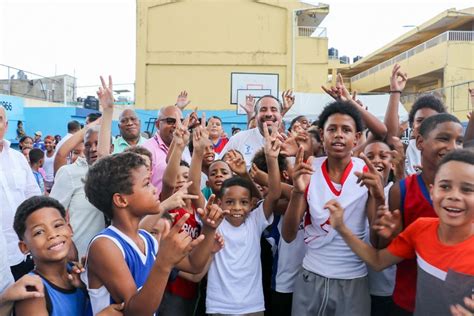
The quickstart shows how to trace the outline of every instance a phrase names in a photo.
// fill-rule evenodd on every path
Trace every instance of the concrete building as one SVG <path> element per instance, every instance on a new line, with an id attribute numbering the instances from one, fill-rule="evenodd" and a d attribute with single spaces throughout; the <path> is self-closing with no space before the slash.
<path id="1" fill-rule="evenodd" d="M 271 89 L 273 94 L 281 94 L 282 90 L 292 88 L 300 92 L 320 92 L 320 86 L 327 81 L 328 56 L 326 30 L 318 26 L 329 12 L 329 6 L 324 4 L 317 6 L 306 4 L 296 0 L 281 1 L 273 0 L 236 0 L 232 1 L 168 0 L 137 0 L 137 33 L 136 94 L 135 103 L 138 108 L 155 109 L 164 105 L 173 104 L 179 91 L 186 89 L 190 95 L 194 105 L 206 110 L 226 110 L 235 114 L 237 106 L 231 96 L 233 87 L 232 74 L 272 74 L 277 78 L 276 89 Z M 251 83 L 247 85 L 262 90 L 260 85 Z"/>
<path id="2" fill-rule="evenodd" d="M 408 32 L 367 56 L 348 66 L 341 66 L 334 62 L 334 68 L 330 70 L 331 75 L 339 71 L 352 89 L 361 92 L 389 92 L 389 80 L 393 65 L 398 63 L 410 77 L 401 100 L 408 110 L 418 94 L 432 92 L 443 98 L 449 111 L 465 121 L 467 112 L 472 109 L 468 94 L 468 88 L 474 88 L 474 7 L 462 10 L 450 9 L 443 12 Z"/>

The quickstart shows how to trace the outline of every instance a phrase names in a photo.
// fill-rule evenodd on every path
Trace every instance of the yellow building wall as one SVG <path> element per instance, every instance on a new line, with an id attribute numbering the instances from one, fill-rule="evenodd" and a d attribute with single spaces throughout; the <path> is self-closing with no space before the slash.
<path id="1" fill-rule="evenodd" d="M 164 105 L 173 104 L 179 91 L 186 89 L 190 95 L 193 105 L 199 105 L 201 109 L 216 110 L 235 109 L 236 105 L 230 105 L 231 79 L 231 72 L 268 73 L 279 73 L 279 91 L 290 88 L 293 83 L 291 66 L 295 63 L 295 73 L 294 84 L 297 91 L 312 92 L 320 92 L 319 86 L 325 83 L 327 78 L 327 39 L 305 38 L 293 37 L 293 23 L 294 9 L 307 6 L 296 0 L 280 1 L 262 0 L 258 1 L 246 0 L 221 1 L 189 0 L 185 1 L 165 0 L 137 0 L 137 27 L 136 106 L 154 110 Z M 293 43 L 297 54 L 292 59 Z"/>

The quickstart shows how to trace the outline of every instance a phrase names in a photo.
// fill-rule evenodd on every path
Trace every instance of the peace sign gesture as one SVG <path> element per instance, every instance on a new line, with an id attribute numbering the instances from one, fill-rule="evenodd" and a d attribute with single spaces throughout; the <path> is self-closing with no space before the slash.
<path id="1" fill-rule="evenodd" d="M 204 209 L 198 208 L 197 211 L 200 216 L 203 223 L 207 226 L 211 228 L 215 229 L 219 226 L 223 219 L 225 215 L 229 214 L 231 212 L 228 210 L 223 210 L 215 203 L 216 197 L 213 193 L 207 203 Z"/>
<path id="2" fill-rule="evenodd" d="M 100 76 L 101 84 L 102 85 L 97 92 L 97 97 L 98 95 L 99 102 L 103 109 L 104 110 L 109 109 L 113 109 L 114 102 L 113 93 L 113 89 L 112 78 L 109 74 L 109 82 L 108 87 L 106 84 L 102 76 Z"/>
<path id="3" fill-rule="evenodd" d="M 174 136 L 173 141 L 177 145 L 181 146 L 185 146 L 188 144 L 190 136 L 190 131 L 189 133 L 188 127 L 190 118 L 189 116 L 185 118 L 183 122 L 181 122 L 177 117 L 176 120 L 176 128 L 174 132 Z"/>
<path id="4" fill-rule="evenodd" d="M 280 152 L 280 150 L 282 142 L 278 139 L 279 134 L 276 128 L 272 128 L 271 131 L 271 135 L 269 129 L 269 128 L 266 122 L 264 122 L 263 131 L 265 141 L 264 146 L 264 152 L 267 158 L 277 158 Z"/>
<path id="5" fill-rule="evenodd" d="M 353 173 L 358 177 L 357 183 L 361 186 L 366 185 L 370 193 L 373 197 L 379 201 L 385 201 L 383 181 L 382 180 L 382 175 L 376 170 L 374 166 L 364 153 L 360 153 L 359 157 L 364 160 L 368 168 L 368 172 L 359 172 L 357 171 Z"/>

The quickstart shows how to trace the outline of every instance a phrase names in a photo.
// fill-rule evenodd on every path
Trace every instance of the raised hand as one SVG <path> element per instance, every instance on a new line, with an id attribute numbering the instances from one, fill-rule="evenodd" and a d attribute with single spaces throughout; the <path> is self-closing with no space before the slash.
<path id="1" fill-rule="evenodd" d="M 188 191 L 189 186 L 193 183 L 191 181 L 186 183 L 181 188 L 168 198 L 161 203 L 161 208 L 165 210 L 166 211 L 172 210 L 178 208 L 182 208 L 186 206 L 186 204 L 185 200 L 188 199 L 198 199 L 198 196 L 196 195 L 189 194 Z"/>
<path id="2" fill-rule="evenodd" d="M 247 173 L 247 169 L 245 160 L 237 153 L 233 150 L 231 150 L 226 154 L 225 159 L 225 161 L 229 166 L 233 172 L 240 176 L 245 176 Z"/>
<path id="3" fill-rule="evenodd" d="M 371 162 L 365 155 L 366 154 L 360 153 L 359 157 L 364 160 L 368 168 L 368 172 L 359 172 L 357 171 L 353 173 L 358 177 L 357 183 L 361 186 L 364 185 L 368 188 L 371 195 L 375 198 L 380 201 L 385 201 L 383 181 L 382 182 L 382 177 L 379 173 L 375 168 Z"/>
<path id="4" fill-rule="evenodd" d="M 314 171 L 312 167 L 312 157 L 310 157 L 306 163 L 303 161 L 304 157 L 304 150 L 302 146 L 300 146 L 297 152 L 296 157 L 295 165 L 293 173 L 293 190 L 300 193 L 304 193 L 306 189 L 310 182 L 310 178 Z"/>
<path id="5" fill-rule="evenodd" d="M 176 104 L 175 105 L 181 110 L 183 110 L 187 106 L 189 105 L 191 101 L 189 100 L 188 99 L 188 95 L 187 91 L 181 91 L 177 98 Z"/>
<path id="6" fill-rule="evenodd" d="M 295 97 L 292 90 L 290 88 L 289 90 L 283 91 L 282 96 L 283 104 L 282 113 L 281 113 L 283 117 L 291 108 L 292 108 L 295 102 Z"/>
<path id="7" fill-rule="evenodd" d="M 407 73 L 403 73 L 400 69 L 401 67 L 399 64 L 395 64 L 392 70 L 392 73 L 390 79 L 390 91 L 402 91 L 405 87 L 408 78 Z"/>
<path id="8" fill-rule="evenodd" d="M 174 132 L 174 136 L 173 141 L 176 145 L 181 146 L 187 146 L 188 142 L 189 142 L 190 134 L 188 127 L 189 125 L 190 117 L 187 117 L 181 124 L 181 122 L 177 117 L 176 120 L 176 128 Z"/>
<path id="9" fill-rule="evenodd" d="M 205 236 L 201 234 L 199 237 L 193 240 L 187 231 L 182 230 L 182 227 L 189 217 L 191 215 L 187 213 L 180 218 L 172 228 L 170 228 L 170 224 L 167 220 L 160 243 L 160 250 L 156 259 L 157 262 L 163 262 L 164 266 L 171 268 L 175 266 L 195 248 L 198 244 L 204 240 Z"/>
<path id="10" fill-rule="evenodd" d="M 70 270 L 68 275 L 68 279 L 71 285 L 76 288 L 81 288 L 85 286 L 81 280 L 80 278 L 80 274 L 86 270 L 81 262 L 71 262 L 72 264 L 71 270 Z"/>
<path id="11" fill-rule="evenodd" d="M 212 194 L 207 203 L 204 209 L 198 208 L 197 211 L 203 223 L 207 226 L 211 228 L 215 229 L 219 226 L 223 219 L 226 214 L 229 214 L 230 210 L 223 210 L 215 203 L 216 195 Z"/>
<path id="12" fill-rule="evenodd" d="M 250 171 L 250 175 L 253 181 L 261 186 L 268 186 L 268 174 L 265 172 L 261 170 L 254 164 L 252 164 Z"/>
<path id="13" fill-rule="evenodd" d="M 102 76 L 100 76 L 101 84 L 102 85 L 97 92 L 97 95 L 99 100 L 100 106 L 102 106 L 103 110 L 109 109 L 113 109 L 114 104 L 113 91 L 113 87 L 112 78 L 113 77 L 109 76 L 109 82 L 108 87 L 105 82 L 105 81 Z"/>
<path id="14" fill-rule="evenodd" d="M 214 243 L 212 249 L 211 248 L 211 253 L 214 254 L 218 252 L 225 247 L 225 242 L 223 236 L 217 232 L 216 231 Z"/>
<path id="15" fill-rule="evenodd" d="M 380 205 L 377 210 L 375 219 L 372 227 L 377 234 L 382 237 L 386 239 L 392 239 L 401 232 L 402 226 L 401 219 L 401 215 L 399 210 L 395 210 L 394 212 L 389 212 L 387 205 Z"/>
<path id="16" fill-rule="evenodd" d="M 245 105 L 239 104 L 239 107 L 243 109 L 249 117 L 253 116 L 255 109 L 255 98 L 251 95 L 247 95 L 246 97 L 246 101 Z"/>
<path id="17" fill-rule="evenodd" d="M 333 228 L 337 230 L 344 226 L 344 219 L 343 221 L 344 210 L 341 205 L 337 202 L 338 201 L 334 199 L 329 201 L 324 205 L 324 208 L 329 210 L 330 216 L 330 223 Z"/>
<path id="18" fill-rule="evenodd" d="M 272 158 L 277 158 L 279 154 L 281 145 L 281 141 L 279 139 L 279 134 L 276 128 L 271 129 L 271 134 L 270 134 L 268 126 L 266 122 L 264 122 L 263 130 L 265 142 L 264 145 L 264 152 L 267 157 Z"/>
<path id="19" fill-rule="evenodd" d="M 342 101 L 347 101 L 352 100 L 352 97 L 350 93 L 347 89 L 345 85 L 341 74 L 339 72 L 336 79 L 336 88 L 339 92 L 340 98 Z"/>

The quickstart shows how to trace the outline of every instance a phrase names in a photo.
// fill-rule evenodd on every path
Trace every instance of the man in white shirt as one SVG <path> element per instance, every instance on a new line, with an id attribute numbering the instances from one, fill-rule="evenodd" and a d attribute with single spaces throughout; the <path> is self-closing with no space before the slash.
<path id="1" fill-rule="evenodd" d="M 26 260 L 24 254 L 19 250 L 18 243 L 18 238 L 13 228 L 13 220 L 17 208 L 23 201 L 32 196 L 41 195 L 40 190 L 35 180 L 28 163 L 23 155 L 19 152 L 10 148 L 10 142 L 4 138 L 8 127 L 7 115 L 5 109 L 0 106 L 0 212 L 2 236 L 0 236 L 0 248 L 5 249 L 8 257 L 8 264 L 15 279 L 16 280 L 33 269 L 34 265 L 31 259 Z M 0 271 L 2 275 L 6 271 Z M 6 244 L 2 244 L 3 240 Z"/>
<path id="2" fill-rule="evenodd" d="M 271 95 L 262 96 L 256 103 L 255 107 L 257 127 L 252 129 L 242 131 L 231 137 L 229 141 L 220 154 L 219 159 L 227 152 L 233 149 L 239 151 L 243 156 L 246 162 L 247 169 L 250 169 L 252 160 L 256 152 L 263 147 L 264 143 L 263 130 L 263 125 L 265 121 L 270 129 L 279 128 L 282 122 L 282 104 L 280 100 Z"/>

